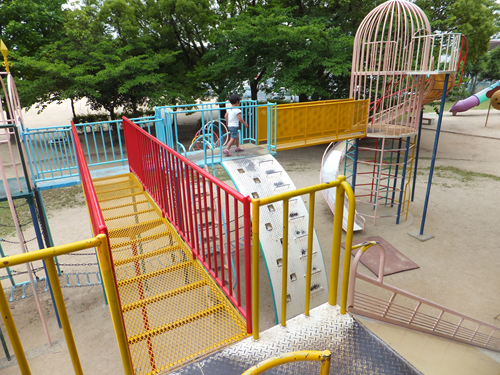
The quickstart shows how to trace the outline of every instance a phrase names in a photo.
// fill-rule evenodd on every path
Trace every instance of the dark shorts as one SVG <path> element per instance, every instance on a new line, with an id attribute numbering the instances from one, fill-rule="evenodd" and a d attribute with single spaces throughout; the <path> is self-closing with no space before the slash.
<path id="1" fill-rule="evenodd" d="M 231 137 L 231 138 L 235 139 L 238 138 L 238 127 L 228 127 Z"/>

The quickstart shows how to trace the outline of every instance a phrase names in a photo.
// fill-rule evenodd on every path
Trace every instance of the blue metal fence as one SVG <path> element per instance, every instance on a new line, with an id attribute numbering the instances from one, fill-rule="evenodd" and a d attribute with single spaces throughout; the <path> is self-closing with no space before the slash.
<path id="1" fill-rule="evenodd" d="M 186 156 L 191 151 L 203 153 L 203 157 L 199 156 L 201 162 L 205 165 L 213 165 L 222 162 L 223 148 L 229 137 L 223 114 L 229 103 L 202 103 L 196 104 L 156 107 L 154 116 L 130 119 L 173 149 Z M 73 136 L 70 125 L 39 128 L 26 128 L 22 134 L 27 154 L 31 174 L 37 187 L 41 189 L 73 185 L 80 182 Z M 116 120 L 79 124 L 75 124 L 80 139 L 87 163 L 91 171 L 99 168 L 125 166 L 128 161 L 124 144 L 124 136 L 122 132 L 122 120 Z M 268 107 L 268 124 L 273 122 L 274 104 L 258 105 L 256 101 L 246 100 L 241 102 L 242 116 L 250 127 L 240 127 L 240 143 L 258 145 L 257 111 L 259 107 Z M 188 116 L 199 113 L 198 133 L 196 137 L 181 142 L 180 132 L 182 127 L 179 122 L 179 115 Z M 276 127 L 268 127 L 268 147 L 272 146 L 272 140 L 276 138 Z"/>
<path id="2" fill-rule="evenodd" d="M 26 128 L 22 135 L 28 155 L 28 164 L 36 185 L 41 185 L 45 182 L 50 181 L 57 186 L 73 185 L 79 182 L 79 175 L 73 137 L 71 133 L 71 126 L 59 126 L 39 128 Z M 124 166 L 127 161 L 124 145 L 121 120 L 74 124 L 80 135 L 84 153 L 89 167 L 116 166 Z M 132 120 L 151 133 L 158 120 L 153 116 L 134 119 Z"/>
<path id="3" fill-rule="evenodd" d="M 191 151 L 203 152 L 203 164 L 208 165 L 222 162 L 222 153 L 225 143 L 229 139 L 223 113 L 231 105 L 226 102 L 219 102 L 215 103 L 204 103 L 185 105 L 155 107 L 155 117 L 157 121 L 156 136 L 161 141 L 178 152 L 186 156 Z M 240 143 L 258 145 L 257 111 L 259 107 L 274 107 L 276 104 L 270 104 L 258 105 L 256 101 L 250 100 L 242 100 L 240 106 L 242 113 L 242 118 L 249 124 L 248 128 L 241 126 L 239 132 Z M 179 115 L 189 116 L 195 113 L 200 113 L 200 118 L 198 124 L 199 130 L 192 140 L 183 143 L 179 134 L 182 126 L 179 122 Z M 214 153 L 217 148 L 219 152 Z M 269 113 L 274 112 L 269 109 Z"/>

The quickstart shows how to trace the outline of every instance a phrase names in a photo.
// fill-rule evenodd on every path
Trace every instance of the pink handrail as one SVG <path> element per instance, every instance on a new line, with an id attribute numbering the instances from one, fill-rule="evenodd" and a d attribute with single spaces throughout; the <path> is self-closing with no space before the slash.
<path id="1" fill-rule="evenodd" d="M 379 242 L 370 241 L 356 245 L 360 249 L 352 262 L 350 275 L 348 300 L 347 304 L 349 312 L 365 316 L 434 335 L 500 352 L 500 328 L 494 326 L 431 301 L 383 282 L 386 250 Z M 374 244 L 379 246 L 380 253 L 379 260 L 379 274 L 377 279 L 358 272 L 357 268 L 364 251 Z M 356 282 L 357 278 L 386 290 L 392 293 L 391 298 L 387 301 L 374 296 L 356 292 Z M 413 309 L 395 302 L 397 295 L 413 301 L 417 304 Z M 427 306 L 440 312 L 438 316 L 434 316 L 421 312 L 421 306 Z M 464 322 L 475 325 L 475 330 L 465 326 Z M 490 333 L 479 332 L 480 328 Z M 453 316 L 452 320 L 447 316 Z M 455 322 L 459 319 L 459 324 Z"/>
<path id="2" fill-rule="evenodd" d="M 252 333 L 251 310 L 251 248 L 250 197 L 246 197 L 213 176 L 142 129 L 124 116 L 123 123 L 130 171 L 134 173 L 145 189 L 192 251 L 193 259 L 197 258 L 203 265 L 224 293 L 247 321 L 247 332 Z M 243 237 L 244 265 L 240 265 L 240 233 Z M 245 305 L 242 300 L 242 282 L 245 289 Z M 234 247 L 234 261 L 231 255 Z M 243 216 L 238 216 L 241 211 Z"/>

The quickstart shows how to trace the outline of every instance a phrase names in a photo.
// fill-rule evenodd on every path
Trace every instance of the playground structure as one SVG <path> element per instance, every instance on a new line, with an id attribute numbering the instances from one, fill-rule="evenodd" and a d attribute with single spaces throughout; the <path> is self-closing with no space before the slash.
<path id="1" fill-rule="evenodd" d="M 365 17 L 357 31 L 355 38 L 351 76 L 350 96 L 355 99 L 368 99 L 370 103 L 367 136 L 371 141 L 363 145 L 356 139 L 349 141 L 344 164 L 344 173 L 355 190 L 360 212 L 375 223 L 378 217 L 395 216 L 398 224 L 403 215 L 407 217 L 412 194 L 416 172 L 422 104 L 438 99 L 440 90 L 444 96 L 453 85 L 449 78 L 455 76 L 465 58 L 464 47 L 460 34 L 431 34 L 429 22 L 423 11 L 409 1 L 395 0 L 385 2 L 374 9 Z M 397 207 L 397 212 L 389 211 L 380 212 L 380 207 Z"/>
<path id="2" fill-rule="evenodd" d="M 362 244 L 351 271 L 350 266 L 356 202 L 350 185 L 343 176 L 297 191 L 286 173 L 272 156 L 279 150 L 362 137 L 369 128 L 372 138 L 392 141 L 391 152 L 409 151 L 408 135 L 415 134 L 414 108 L 421 98 L 412 88 L 405 91 L 403 96 L 414 96 L 409 110 L 403 100 L 393 114 L 388 106 L 378 118 L 376 110 L 368 117 L 365 112 L 375 109 L 370 99 L 337 101 L 279 106 L 269 104 L 260 106 L 250 101 L 243 104 L 250 128 L 241 132 L 246 154 L 229 158 L 222 156 L 224 128 L 217 124 L 221 109 L 212 104 L 177 108 L 167 107 L 158 108 L 154 117 L 141 119 L 25 130 L 23 136 L 35 185 L 43 189 L 82 183 L 95 238 L 78 243 L 7 258 L 0 268 L 44 258 L 55 293 L 55 304 L 61 312 L 63 328 L 76 373 L 82 373 L 52 258 L 57 255 L 96 246 L 125 374 L 151 374 L 164 372 L 231 344 L 238 345 L 247 334 L 259 339 L 259 253 L 263 255 L 271 280 L 277 321 L 283 326 L 300 312 L 312 319 L 319 311 L 337 305 L 344 212 L 346 236 L 339 307 L 340 317 L 348 322 L 347 310 L 460 341 L 500 351 L 500 330 L 383 283 L 383 275 L 377 280 L 368 280 L 356 272 L 357 261 L 372 244 Z M 332 255 L 329 280 L 314 231 L 315 193 L 335 191 Z M 180 111 L 202 112 L 201 130 L 193 142 L 199 150 L 192 153 L 180 140 L 176 114 Z M 358 278 L 391 291 L 389 302 L 374 301 L 353 290 Z M 6 325 L 23 373 L 30 372 L 13 324 Z M 206 170 L 220 163 L 234 181 L 238 191 L 221 182 Z M 414 308 L 393 303 L 398 295 L 418 303 Z M 396 99 L 397 92 L 382 97 L 377 106 Z M 288 127 L 280 126 L 283 119 L 302 119 Z M 0 292 L 0 309 L 10 312 L 6 300 Z M 419 77 L 407 81 L 425 87 Z M 448 70 L 444 69 L 443 87 L 447 87 Z M 380 154 L 380 171 L 385 167 L 386 159 Z M 308 211 L 301 198 L 304 194 L 309 199 Z M 338 319 L 330 311 L 328 322 Z M 397 168 L 405 168 L 399 158 Z M 423 305 L 438 311 L 430 313 Z M 383 269 L 383 248 L 380 263 Z"/>

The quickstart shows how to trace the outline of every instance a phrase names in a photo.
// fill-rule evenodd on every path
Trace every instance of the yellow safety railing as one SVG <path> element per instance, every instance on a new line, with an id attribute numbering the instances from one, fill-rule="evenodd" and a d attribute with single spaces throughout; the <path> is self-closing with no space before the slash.
<path id="1" fill-rule="evenodd" d="M 263 198 L 252 199 L 252 223 L 259 223 L 260 215 L 260 207 L 283 200 L 283 250 L 282 281 L 282 294 L 281 325 L 286 326 L 286 316 L 288 265 L 288 204 L 290 199 L 299 196 L 309 194 L 309 220 L 305 300 L 305 307 L 304 314 L 308 317 L 310 308 L 310 298 L 312 263 L 315 193 L 319 191 L 336 187 L 336 201 L 333 228 L 333 237 L 328 304 L 337 305 L 337 293 L 340 263 L 340 253 L 342 234 L 342 226 L 344 202 L 344 195 L 347 194 L 349 205 L 345 245 L 344 264 L 340 309 L 342 314 L 346 314 L 347 306 L 347 298 L 352 244 L 353 228 L 355 213 L 355 198 L 351 186 L 346 182 L 346 177 L 341 175 L 336 180 Z M 252 225 L 252 299 L 253 311 L 252 315 L 253 327 L 253 337 L 256 341 L 259 337 L 259 225 Z"/>
<path id="2" fill-rule="evenodd" d="M 105 235 L 101 234 L 94 238 L 31 252 L 1 258 L 0 269 L 17 265 L 41 260 L 45 261 L 46 267 L 56 306 L 59 313 L 63 331 L 74 368 L 75 374 L 84 374 L 81 365 L 65 305 L 61 288 L 54 261 L 54 257 L 59 256 L 77 251 L 96 247 L 98 250 L 102 277 L 110 309 L 116 336 L 124 368 L 124 373 L 128 375 L 133 373 L 128 350 L 125 331 L 121 317 L 119 302 L 112 271 L 107 239 Z M 31 373 L 24 350 L 5 295 L 0 282 L 0 311 L 22 374 L 27 375 Z"/>
<path id="3" fill-rule="evenodd" d="M 285 104 L 281 104 L 271 107 L 260 107 L 257 112 L 258 133 L 257 138 L 259 144 L 266 142 L 276 146 L 276 151 L 298 148 L 356 138 L 365 137 L 368 118 L 368 111 L 369 105 L 368 100 L 355 100 L 351 99 L 346 99 Z M 269 124 L 268 112 L 272 108 L 273 114 Z M 268 132 L 268 126 L 270 126 L 270 136 Z"/>
<path id="4" fill-rule="evenodd" d="M 260 363 L 245 371 L 242 375 L 257 375 L 277 366 L 287 363 L 301 361 L 317 361 L 321 362 L 320 372 L 319 375 L 328 375 L 330 371 L 331 357 L 331 352 L 327 350 L 323 351 L 317 351 L 310 350 L 306 351 L 302 351 L 292 352 L 271 358 Z"/>

